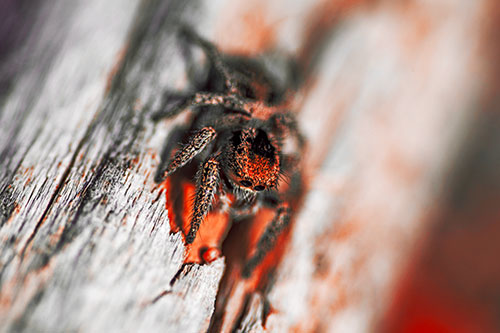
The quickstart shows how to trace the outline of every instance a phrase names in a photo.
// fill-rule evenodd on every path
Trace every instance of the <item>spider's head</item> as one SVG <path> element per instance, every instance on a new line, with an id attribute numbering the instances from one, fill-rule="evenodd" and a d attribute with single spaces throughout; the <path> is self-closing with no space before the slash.
<path id="1" fill-rule="evenodd" d="M 234 132 L 230 142 L 229 166 L 229 176 L 233 184 L 241 190 L 254 192 L 276 187 L 280 172 L 280 164 L 278 151 L 269 138 L 265 131 L 261 129 L 251 127 L 240 130 Z"/>

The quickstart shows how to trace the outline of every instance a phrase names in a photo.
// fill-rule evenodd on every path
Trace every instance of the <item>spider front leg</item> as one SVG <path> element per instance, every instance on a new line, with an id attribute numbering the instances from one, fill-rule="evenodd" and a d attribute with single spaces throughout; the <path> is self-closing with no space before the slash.
<path id="1" fill-rule="evenodd" d="M 268 121 L 276 132 L 283 136 L 288 136 L 293 137 L 296 141 L 299 152 L 303 150 L 305 143 L 305 139 L 300 131 L 298 127 L 297 121 L 295 117 L 292 113 L 288 112 L 279 112 L 281 113 L 276 113 L 271 116 Z"/>
<path id="2" fill-rule="evenodd" d="M 164 118 L 170 118 L 175 116 L 185 110 L 192 107 L 215 106 L 222 106 L 234 112 L 241 113 L 245 115 L 250 116 L 256 104 L 249 101 L 245 101 L 241 98 L 235 95 L 227 95 L 219 93 L 205 92 L 198 92 L 192 96 L 185 98 L 185 100 L 169 110 L 162 110 L 153 114 L 152 117 L 153 121 L 158 121 Z"/>
<path id="3" fill-rule="evenodd" d="M 208 41 L 204 39 L 191 29 L 185 25 L 181 30 L 181 34 L 182 33 L 193 42 L 199 45 L 203 50 L 214 66 L 217 71 L 222 75 L 225 82 L 226 89 L 232 94 L 238 93 L 238 90 L 236 86 L 235 79 L 229 71 L 227 67 L 224 63 L 220 54 L 217 48 L 213 44 Z"/>
<path id="4" fill-rule="evenodd" d="M 288 204 L 281 204 L 277 210 L 274 218 L 261 236 L 257 244 L 255 252 L 252 257 L 248 259 L 242 271 L 242 276 L 245 278 L 249 278 L 253 271 L 262 261 L 268 252 L 272 250 L 275 247 L 277 238 L 287 227 L 290 221 L 291 211 Z"/>
<path id="5" fill-rule="evenodd" d="M 197 155 L 211 142 L 215 139 L 216 135 L 216 130 L 211 127 L 204 127 L 193 135 L 189 140 L 189 142 L 176 152 L 176 154 L 167 167 L 163 175 L 163 179 L 164 179 L 177 170 L 188 163 Z"/>
<path id="6" fill-rule="evenodd" d="M 186 243 L 189 244 L 193 243 L 200 225 L 208 213 L 211 207 L 217 191 L 220 179 L 220 166 L 215 156 L 212 156 L 205 161 L 201 166 L 197 177 L 196 192 L 190 226 L 190 230 L 186 237 Z"/>
<path id="7" fill-rule="evenodd" d="M 173 128 L 168 134 L 164 144 L 163 148 L 160 154 L 160 161 L 157 169 L 154 176 L 154 181 L 157 183 L 161 183 L 164 179 L 164 173 L 167 167 L 171 160 L 172 153 L 177 147 L 178 142 L 180 142 L 188 129 L 185 125 L 180 125 Z"/>

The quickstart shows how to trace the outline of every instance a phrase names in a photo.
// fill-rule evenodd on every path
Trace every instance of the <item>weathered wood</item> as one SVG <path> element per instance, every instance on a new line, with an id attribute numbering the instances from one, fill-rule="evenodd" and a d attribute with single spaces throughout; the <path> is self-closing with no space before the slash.
<path id="1" fill-rule="evenodd" d="M 310 186 L 303 210 L 296 220 L 293 237 L 275 282 L 267 297 L 272 307 L 264 327 L 270 331 L 301 331 L 364 332 L 374 330 L 396 292 L 394 288 L 422 238 L 429 230 L 432 219 L 430 213 L 438 204 L 450 170 L 464 140 L 478 94 L 474 87 L 481 81 L 474 73 L 478 60 L 473 48 L 464 49 L 463 40 L 478 45 L 481 37 L 480 31 L 467 29 L 483 14 L 481 5 L 466 8 L 450 2 L 445 4 L 412 4 L 407 6 L 384 4 L 356 12 L 340 25 L 324 52 L 319 66 L 319 76 L 313 88 L 306 95 L 300 118 L 310 145 L 308 158 Z M 260 326 L 263 322 L 256 313 L 264 313 L 263 298 L 251 297 L 241 323 L 247 332 Z M 436 10 L 455 13 L 447 21 L 433 14 Z M 237 284 L 233 298 L 240 297 Z"/>
<path id="2" fill-rule="evenodd" d="M 84 331 L 163 330 L 166 326 L 176 331 L 199 331 L 208 328 L 218 283 L 223 269 L 222 259 L 209 266 L 195 267 L 180 274 L 184 249 L 179 235 L 170 235 L 163 198 L 155 187 L 152 176 L 156 167 L 155 155 L 160 151 L 168 126 L 158 131 L 148 118 L 148 110 L 158 103 L 162 91 L 184 76 L 181 56 L 175 47 L 175 31 L 171 26 L 190 5 L 179 2 L 148 2 L 139 6 L 138 2 L 81 2 L 81 7 L 54 1 L 43 5 L 32 38 L 38 41 L 28 62 L 32 67 L 20 72 L 2 110 L 2 201 L 7 202 L 0 236 L 2 240 L 1 265 L 2 269 L 1 314 L 4 328 L 15 331 Z"/>
<path id="3" fill-rule="evenodd" d="M 214 319 L 221 330 L 258 331 L 318 330 L 323 331 L 372 331 L 391 301 L 394 285 L 416 245 L 429 228 L 428 213 L 439 196 L 449 165 L 459 150 L 481 82 L 475 74 L 476 54 L 471 46 L 480 44 L 480 32 L 468 28 L 481 17 L 482 0 L 469 4 L 446 1 L 442 3 L 411 3 L 406 7 L 385 3 L 355 7 L 356 2 L 298 2 L 292 5 L 283 0 L 272 4 L 219 1 L 82 1 L 71 3 L 55 0 L 40 3 L 27 40 L 4 61 L 14 70 L 8 91 L 2 93 L 0 123 L 0 331 L 146 331 L 197 332 L 209 329 L 218 290 L 224 290 L 230 295 Z M 175 34 L 179 22 L 187 22 L 226 51 L 255 55 L 269 48 L 290 53 L 316 70 L 301 92 L 303 101 L 299 116 L 309 144 L 306 159 L 309 188 L 302 211 L 296 216 L 290 243 L 276 276 L 266 293 L 247 293 L 247 282 L 235 279 L 224 286 L 218 286 L 226 268 L 223 257 L 208 265 L 183 265 L 184 247 L 180 234 L 170 234 L 164 197 L 153 179 L 168 132 L 182 119 L 154 125 L 149 116 L 159 108 L 164 91 L 189 88 L 188 71 Z M 308 49 L 320 31 L 323 50 L 318 58 Z M 445 21 L 436 12 L 451 13 Z"/>

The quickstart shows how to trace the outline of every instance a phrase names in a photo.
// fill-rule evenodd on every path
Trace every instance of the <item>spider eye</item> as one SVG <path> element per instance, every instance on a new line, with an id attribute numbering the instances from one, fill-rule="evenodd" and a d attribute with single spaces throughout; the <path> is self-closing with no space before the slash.
<path id="1" fill-rule="evenodd" d="M 258 185 L 254 187 L 254 190 L 259 191 L 261 191 L 265 189 L 265 187 L 261 185 Z"/>
<path id="2" fill-rule="evenodd" d="M 239 183 L 241 183 L 241 185 L 247 187 L 251 187 L 252 185 L 253 184 L 249 181 L 247 180 L 243 180 Z"/>

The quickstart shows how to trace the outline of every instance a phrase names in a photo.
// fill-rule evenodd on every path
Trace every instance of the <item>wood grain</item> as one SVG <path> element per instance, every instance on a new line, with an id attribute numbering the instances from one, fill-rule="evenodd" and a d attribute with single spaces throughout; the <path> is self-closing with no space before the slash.
<path id="1" fill-rule="evenodd" d="M 448 1 L 438 3 L 409 1 L 403 5 L 380 1 L 355 1 L 263 2 L 126 0 L 48 1 L 32 4 L 29 22 L 21 25 L 12 50 L 2 57 L 1 71 L 10 73 L 2 83 L 0 121 L 0 331 L 87 332 L 194 332 L 220 329 L 224 331 L 373 331 L 390 304 L 396 283 L 431 226 L 430 217 L 446 184 L 445 180 L 469 130 L 484 76 L 478 75 L 483 55 L 477 51 L 483 31 L 469 28 L 488 13 L 481 10 L 486 0 L 472 3 Z M 265 290 L 249 293 L 245 282 L 229 274 L 223 257 L 207 265 L 183 265 L 184 246 L 180 233 L 170 234 L 164 195 L 154 180 L 167 135 L 183 118 L 155 124 L 150 116 L 160 108 L 164 91 L 192 89 L 190 77 L 202 72 L 188 65 L 175 33 L 179 22 L 185 22 L 227 52 L 254 55 L 264 52 L 298 58 L 309 71 L 304 85 L 297 95 L 300 124 L 309 142 L 305 159 L 308 190 L 302 210 L 295 217 L 291 237 L 275 277 Z M 224 308 L 216 308 L 217 294 L 224 297 Z"/>

